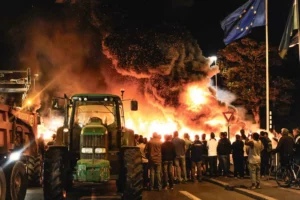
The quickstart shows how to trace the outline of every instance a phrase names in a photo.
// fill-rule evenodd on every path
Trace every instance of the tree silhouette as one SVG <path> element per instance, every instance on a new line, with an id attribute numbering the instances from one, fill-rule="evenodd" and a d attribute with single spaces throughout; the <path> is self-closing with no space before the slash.
<path id="1" fill-rule="evenodd" d="M 266 66 L 265 68 L 266 61 L 265 52 L 266 48 L 264 43 L 260 43 L 248 38 L 246 38 L 230 44 L 218 52 L 218 62 L 225 87 L 236 95 L 235 105 L 242 105 L 249 111 L 251 111 L 254 117 L 255 123 L 260 124 L 260 108 L 266 105 Z M 291 90 L 295 89 L 292 81 L 285 78 L 275 70 L 282 66 L 281 60 L 277 52 L 276 48 L 271 47 L 269 49 L 270 83 L 269 94 L 270 101 L 276 102 L 278 112 L 283 112 L 283 108 L 289 105 L 292 101 Z"/>

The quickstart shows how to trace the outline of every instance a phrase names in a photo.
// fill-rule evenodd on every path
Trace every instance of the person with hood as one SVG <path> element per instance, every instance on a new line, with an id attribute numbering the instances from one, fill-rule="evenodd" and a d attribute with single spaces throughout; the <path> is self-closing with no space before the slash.
<path id="1" fill-rule="evenodd" d="M 252 134 L 252 139 L 245 143 L 250 147 L 249 150 L 249 154 L 248 158 L 250 175 L 252 184 L 250 187 L 250 189 L 259 189 L 261 188 L 260 183 L 260 173 L 261 155 L 261 151 L 265 148 L 259 139 L 259 134 L 255 132 L 255 133 Z"/>

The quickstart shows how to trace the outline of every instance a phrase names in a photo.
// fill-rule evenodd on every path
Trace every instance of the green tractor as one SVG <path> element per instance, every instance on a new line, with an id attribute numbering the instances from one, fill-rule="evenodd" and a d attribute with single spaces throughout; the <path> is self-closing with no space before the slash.
<path id="1" fill-rule="evenodd" d="M 139 148 L 135 146 L 134 139 L 134 133 L 132 130 L 125 128 L 125 123 L 122 99 L 118 96 L 109 94 L 77 94 L 68 99 L 65 95 L 64 99 L 65 115 L 64 126 L 58 129 L 55 143 L 49 147 L 44 156 L 43 183 L 44 187 L 44 200 L 57 200 L 66 199 L 67 193 L 72 190 L 73 184 L 80 183 L 104 183 L 115 179 L 118 192 L 122 194 L 122 198 L 128 200 L 142 199 L 142 195 L 143 183 L 141 154 Z M 131 99 L 131 110 L 138 110 L 138 102 Z M 53 103 L 54 107 L 59 108 L 57 99 Z"/>

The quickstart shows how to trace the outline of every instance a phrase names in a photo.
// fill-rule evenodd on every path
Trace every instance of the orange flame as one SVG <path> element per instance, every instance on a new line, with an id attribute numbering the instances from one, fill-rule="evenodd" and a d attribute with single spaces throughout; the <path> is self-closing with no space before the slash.
<path id="1" fill-rule="evenodd" d="M 172 134 L 175 130 L 179 131 L 179 135 L 182 137 L 184 133 L 188 133 L 193 141 L 195 134 L 201 135 L 202 133 L 211 134 L 208 132 L 209 128 L 202 126 L 191 126 L 183 121 L 174 117 L 174 112 L 170 116 L 164 112 L 168 108 L 162 108 L 163 111 L 160 113 L 155 110 L 146 114 L 140 111 L 136 113 L 132 114 L 130 112 L 126 114 L 126 127 L 133 129 L 136 133 L 148 138 L 149 139 L 152 135 L 153 132 L 157 132 L 158 134 L 162 135 L 162 139 L 165 134 Z M 187 86 L 185 92 L 183 92 L 180 98 L 180 102 L 182 103 L 181 113 L 177 114 L 183 116 L 191 114 L 194 115 L 200 114 L 207 111 L 207 108 L 212 108 L 213 112 L 210 112 L 206 118 L 206 120 L 203 124 L 209 127 L 216 127 L 215 130 L 223 131 L 227 131 L 227 122 L 221 112 L 225 112 L 224 107 L 217 106 L 217 100 L 211 93 L 206 86 L 204 87 L 194 84 L 191 85 Z M 143 105 L 142 107 L 146 107 L 149 105 Z M 181 109 L 177 109 L 175 112 Z"/>

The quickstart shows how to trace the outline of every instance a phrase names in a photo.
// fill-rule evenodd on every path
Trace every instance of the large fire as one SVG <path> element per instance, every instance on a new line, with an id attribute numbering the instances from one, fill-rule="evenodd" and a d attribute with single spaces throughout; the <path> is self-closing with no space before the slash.
<path id="1" fill-rule="evenodd" d="M 214 112 L 219 114 L 210 116 L 207 121 L 203 122 L 208 126 L 191 126 L 187 125 L 183 122 L 171 116 L 167 116 L 162 112 L 153 111 L 152 113 L 147 113 L 139 112 L 135 113 L 127 112 L 126 119 L 126 127 L 133 129 L 136 133 L 148 138 L 149 139 L 152 135 L 153 132 L 156 132 L 163 136 L 166 134 L 172 134 L 175 130 L 179 131 L 180 136 L 183 136 L 184 133 L 189 133 L 193 141 L 195 134 L 200 135 L 204 133 L 209 134 L 213 131 L 227 131 L 228 127 L 228 124 L 222 113 L 225 108 L 216 106 Z M 185 93 L 181 96 L 183 102 L 185 103 L 184 108 L 192 113 L 201 113 L 205 108 L 210 106 L 214 106 L 214 102 L 211 101 L 217 101 L 213 95 L 209 92 L 208 87 L 201 87 L 197 85 L 193 84 L 188 86 Z M 143 108 L 143 105 L 139 106 Z M 216 132 L 217 135 L 220 132 Z"/>

